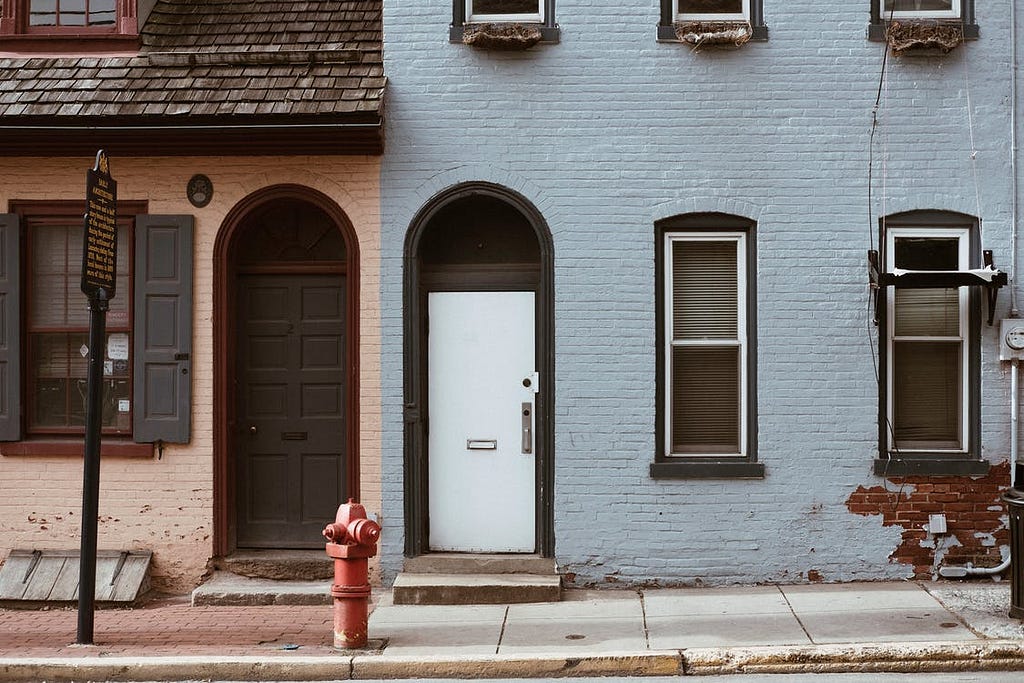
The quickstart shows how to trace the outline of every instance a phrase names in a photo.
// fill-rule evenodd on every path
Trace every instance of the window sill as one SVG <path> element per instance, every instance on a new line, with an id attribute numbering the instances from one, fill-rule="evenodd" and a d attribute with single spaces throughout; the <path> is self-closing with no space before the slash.
<path id="1" fill-rule="evenodd" d="M 7 51 L 18 54 L 62 55 L 99 54 L 115 53 L 134 54 L 138 52 L 141 43 L 138 35 L 106 34 L 76 34 L 62 33 L 49 35 L 45 34 L 0 34 L 0 45 Z"/>
<path id="2" fill-rule="evenodd" d="M 0 455 L 5 456 L 67 457 L 84 457 L 84 440 L 70 440 L 43 439 L 14 442 L 0 443 Z M 137 443 L 120 439 L 111 438 L 100 443 L 101 457 L 153 457 L 153 444 L 147 443 Z"/>
<path id="3" fill-rule="evenodd" d="M 886 478 L 897 476 L 982 476 L 988 473 L 990 466 L 989 461 L 964 458 L 942 457 L 894 457 L 890 458 L 879 458 L 874 461 L 874 474 Z"/>
<path id="4" fill-rule="evenodd" d="M 673 461 L 654 462 L 650 466 L 650 477 L 654 479 L 765 479 L 765 469 L 763 463 L 747 461 Z"/>
<path id="5" fill-rule="evenodd" d="M 674 43 L 687 44 L 678 39 L 674 24 L 664 25 L 659 24 L 657 34 L 657 41 Z M 765 25 L 751 25 L 752 34 L 750 38 L 749 42 L 766 42 L 768 39 L 768 27 Z"/>
<path id="6" fill-rule="evenodd" d="M 551 26 L 538 25 L 541 34 L 541 38 L 538 44 L 542 45 L 547 44 L 556 44 L 560 42 L 560 29 L 559 25 Z M 453 43 L 464 44 L 463 39 L 467 26 L 472 26 L 463 24 L 458 26 L 452 25 L 450 28 L 449 42 Z"/>
<path id="7" fill-rule="evenodd" d="M 977 40 L 980 36 L 980 29 L 978 24 L 964 24 L 957 20 L 903 19 L 903 23 L 940 23 L 953 25 L 962 27 L 964 40 Z M 885 42 L 887 39 L 887 30 L 888 22 L 870 23 L 867 30 L 867 36 L 868 40 L 876 42 Z"/>

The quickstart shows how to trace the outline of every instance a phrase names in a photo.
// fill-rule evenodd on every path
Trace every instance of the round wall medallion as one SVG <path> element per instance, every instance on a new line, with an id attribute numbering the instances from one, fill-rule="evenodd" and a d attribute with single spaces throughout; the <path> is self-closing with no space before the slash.
<path id="1" fill-rule="evenodd" d="M 213 184 L 207 176 L 200 174 L 196 174 L 188 181 L 187 190 L 187 195 L 189 200 L 192 205 L 198 208 L 202 208 L 209 204 L 213 195 Z"/>

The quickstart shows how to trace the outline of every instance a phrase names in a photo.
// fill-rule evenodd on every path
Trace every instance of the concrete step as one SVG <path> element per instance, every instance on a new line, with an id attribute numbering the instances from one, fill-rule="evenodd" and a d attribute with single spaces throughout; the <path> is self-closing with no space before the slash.
<path id="1" fill-rule="evenodd" d="M 516 573 L 497 574 L 439 573 L 415 573 L 403 572 L 396 577 L 392 594 L 393 605 L 440 605 L 526 603 L 531 602 L 555 602 L 561 599 L 560 576 Z"/>
<path id="2" fill-rule="evenodd" d="M 403 564 L 403 571 L 415 574 L 531 574 L 550 576 L 557 575 L 557 567 L 554 559 L 530 554 L 438 553 L 429 553 L 406 559 Z"/>
<path id="3" fill-rule="evenodd" d="M 333 562 L 321 548 L 314 550 L 243 550 L 215 560 L 215 569 L 242 576 L 267 579 L 307 581 L 322 579 L 330 580 L 333 576 Z"/>
<path id="4" fill-rule="evenodd" d="M 257 578 L 243 576 L 223 571 L 215 571 L 209 580 L 192 591 L 190 603 L 194 606 L 245 606 L 268 605 L 328 605 L 332 602 L 329 593 L 331 580 L 304 581 Z"/>

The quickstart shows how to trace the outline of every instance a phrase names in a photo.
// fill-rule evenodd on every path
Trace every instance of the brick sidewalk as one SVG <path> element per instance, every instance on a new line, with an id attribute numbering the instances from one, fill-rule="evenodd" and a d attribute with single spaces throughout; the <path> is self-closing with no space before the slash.
<path id="1" fill-rule="evenodd" d="M 78 614 L 76 608 L 40 610 L 18 610 L 0 609 L 0 656 L 37 657 L 64 657 L 110 655 L 288 655 L 293 652 L 304 655 L 335 654 L 331 648 L 333 628 L 331 606 L 192 607 L 183 598 L 157 599 L 135 609 L 104 609 L 96 611 L 94 622 L 94 646 L 75 646 Z"/>

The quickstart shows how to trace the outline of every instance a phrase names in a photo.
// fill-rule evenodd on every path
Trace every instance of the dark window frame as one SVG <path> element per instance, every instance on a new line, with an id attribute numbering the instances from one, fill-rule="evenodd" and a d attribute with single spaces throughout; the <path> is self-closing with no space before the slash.
<path id="1" fill-rule="evenodd" d="M 915 475 L 953 476 L 984 475 L 989 470 L 989 463 L 981 458 L 981 293 L 976 286 L 968 289 L 967 329 L 963 331 L 967 348 L 966 389 L 967 420 L 964 426 L 964 451 L 918 450 L 910 452 L 890 448 L 889 389 L 890 378 L 889 365 L 888 298 L 886 292 L 878 298 L 878 352 L 879 356 L 878 411 L 878 456 L 874 463 L 874 474 L 885 477 Z M 980 219 L 956 212 L 932 210 L 916 210 L 890 215 L 879 220 L 881 255 L 880 262 L 886 265 L 889 231 L 906 228 L 931 229 L 939 237 L 943 231 L 967 231 L 968 251 L 968 268 L 981 267 Z"/>
<path id="2" fill-rule="evenodd" d="M 980 29 L 976 21 L 974 0 L 960 0 L 960 18 L 898 18 L 902 21 L 929 23 L 958 24 L 962 25 L 964 40 L 977 40 L 980 35 Z M 870 9 L 870 22 L 868 28 L 868 39 L 874 41 L 885 41 L 889 19 L 883 9 L 884 5 L 883 0 L 871 0 Z"/>
<path id="3" fill-rule="evenodd" d="M 77 200 L 13 200 L 10 204 L 12 212 L 19 216 L 23 238 L 21 273 L 22 359 L 21 375 L 25 380 L 21 388 L 22 422 L 22 441 L 33 441 L 59 438 L 63 436 L 82 437 L 85 428 L 55 428 L 33 427 L 29 415 L 34 406 L 35 390 L 32 381 L 32 347 L 30 339 L 33 329 L 28 318 L 31 307 L 31 293 L 33 289 L 33 276 L 31 255 L 34 248 L 32 234 L 34 230 L 54 226 L 74 225 L 80 223 L 86 209 L 85 202 Z M 134 297 L 134 228 L 136 215 L 147 213 L 148 201 L 118 201 L 118 226 L 127 228 L 127 239 L 118 245 L 119 250 L 127 250 L 128 278 L 128 291 L 117 291 L 118 298 L 124 297 L 128 319 L 126 323 L 108 325 L 108 334 L 125 329 L 133 340 L 135 324 Z M 104 428 L 102 433 L 111 438 L 129 441 L 133 440 L 133 428 L 130 424 L 126 429 Z M 130 341 L 129 352 L 129 398 L 134 409 L 132 385 L 135 370 Z M 86 300 L 83 293 L 82 298 L 83 307 Z"/>
<path id="4" fill-rule="evenodd" d="M 657 31 L 657 40 L 664 42 L 679 42 L 675 30 L 676 20 L 674 10 L 674 0 L 661 0 L 659 25 Z M 768 37 L 768 29 L 764 21 L 763 0 L 750 0 L 748 20 L 752 31 L 751 41 L 766 41 Z"/>
<path id="5" fill-rule="evenodd" d="M 655 222 L 656 378 L 655 457 L 650 466 L 650 477 L 658 479 L 763 478 L 765 473 L 764 465 L 757 461 L 757 384 L 756 303 L 757 299 L 756 242 L 756 221 L 726 213 L 706 212 L 678 215 Z M 668 420 L 666 394 L 669 381 L 665 344 L 667 335 L 666 324 L 666 259 L 668 255 L 665 248 L 666 235 L 678 232 L 715 234 L 720 233 L 744 233 L 744 245 L 746 292 L 741 302 L 746 308 L 746 351 L 745 358 L 747 385 L 743 398 L 746 403 L 746 438 L 744 456 L 674 456 L 666 453 L 666 433 Z"/>
<path id="6" fill-rule="evenodd" d="M 536 25 L 541 31 L 541 43 L 558 43 L 560 39 L 560 28 L 555 19 L 555 0 L 539 0 L 540 4 L 544 9 L 544 17 L 542 22 L 509 22 L 513 23 L 521 23 L 525 25 Z M 453 43 L 462 43 L 463 35 L 466 27 L 472 25 L 468 20 L 466 9 L 466 0 L 453 0 L 453 18 L 450 26 L 449 41 Z"/>

